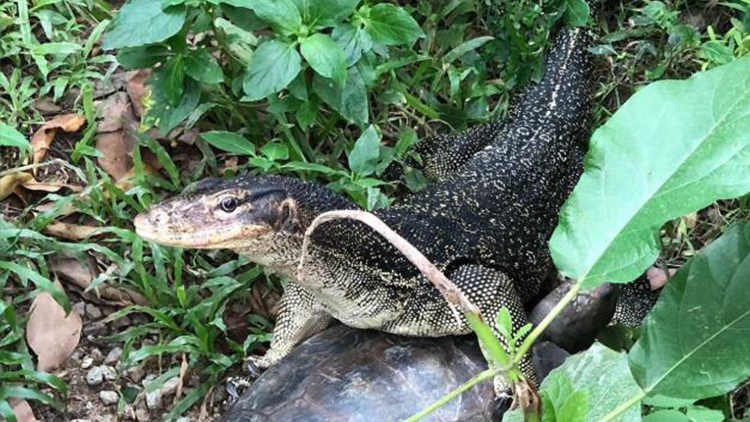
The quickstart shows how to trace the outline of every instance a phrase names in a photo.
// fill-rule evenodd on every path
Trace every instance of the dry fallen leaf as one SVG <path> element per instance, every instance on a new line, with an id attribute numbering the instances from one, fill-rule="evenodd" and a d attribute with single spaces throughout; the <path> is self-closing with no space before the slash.
<path id="1" fill-rule="evenodd" d="M 123 120 L 134 120 L 134 116 L 132 111 L 130 99 L 125 92 L 118 92 L 104 100 L 97 103 L 96 105 L 101 118 L 97 125 L 97 132 L 102 133 L 119 131 L 123 129 Z"/>
<path id="2" fill-rule="evenodd" d="M 102 156 L 98 158 L 98 163 L 110 176 L 116 180 L 121 179 L 133 166 L 132 154 L 135 145 L 135 141 L 131 136 L 127 135 L 127 131 L 120 130 L 115 132 L 98 134 L 96 140 L 96 149 L 102 153 Z"/>
<path id="3" fill-rule="evenodd" d="M 13 413 L 19 422 L 38 422 L 28 402 L 24 399 L 13 398 L 9 398 L 8 401 L 12 409 Z"/>
<path id="4" fill-rule="evenodd" d="M 32 179 L 28 181 L 21 184 L 24 189 L 32 191 L 57 192 L 61 189 L 66 188 L 71 190 L 75 192 L 79 192 L 83 191 L 83 187 L 75 185 L 71 185 L 66 183 L 60 182 L 40 182 Z"/>
<path id="5" fill-rule="evenodd" d="M 73 113 L 58 116 L 52 120 L 46 123 L 41 127 L 37 131 L 33 136 L 31 142 L 33 153 L 33 164 L 37 164 L 41 162 L 54 139 L 58 129 L 61 129 L 66 132 L 74 132 L 80 129 L 86 121 L 84 117 Z M 36 168 L 33 173 L 36 174 Z"/>
<path id="6" fill-rule="evenodd" d="M 8 197 L 15 189 L 18 185 L 33 179 L 33 175 L 26 173 L 13 173 L 5 176 L 0 177 L 0 201 Z"/>
<path id="7" fill-rule="evenodd" d="M 116 183 L 115 186 L 124 191 L 127 191 L 133 188 L 135 185 L 132 179 L 135 177 L 135 170 L 136 169 L 132 168 L 119 178 Z M 144 174 L 153 175 L 158 172 L 146 163 L 144 163 Z"/>
<path id="8" fill-rule="evenodd" d="M 117 306 L 126 306 L 134 304 L 143 305 L 148 305 L 147 299 L 138 293 L 126 288 L 119 288 L 107 285 L 100 285 L 94 290 L 90 291 L 86 291 L 99 273 L 95 261 L 91 258 L 82 260 L 74 258 L 58 257 L 50 261 L 50 269 L 62 280 L 80 289 L 86 301 Z"/>
<path id="9" fill-rule="evenodd" d="M 146 83 L 151 75 L 151 69 L 145 69 L 128 73 L 126 89 L 131 101 L 135 115 L 140 118 L 144 114 L 145 108 L 143 104 L 143 100 L 150 92 L 150 88 L 147 87 Z"/>
<path id="10" fill-rule="evenodd" d="M 26 337 L 28 344 L 38 357 L 37 370 L 42 371 L 49 371 L 58 367 L 71 355 L 78 344 L 81 336 L 82 323 L 81 318 L 76 312 L 71 312 L 66 316 L 64 310 L 52 297 L 49 293 L 42 292 L 34 300 L 31 306 L 30 316 L 27 324 Z M 56 287 L 62 288 L 59 282 L 55 282 Z"/>
<path id="11" fill-rule="evenodd" d="M 82 225 L 71 224 L 57 221 L 45 227 L 44 232 L 46 234 L 60 238 L 73 241 L 77 241 L 86 239 L 96 234 L 98 227 Z"/>

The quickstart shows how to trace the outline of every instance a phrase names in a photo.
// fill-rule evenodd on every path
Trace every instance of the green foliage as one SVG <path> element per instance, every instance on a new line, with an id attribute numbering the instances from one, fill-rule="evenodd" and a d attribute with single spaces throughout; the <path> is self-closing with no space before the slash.
<path id="1" fill-rule="evenodd" d="M 667 81 L 657 82 L 639 91 L 603 126 L 594 133 L 586 160 L 586 171 L 561 213 L 560 223 L 551 240 L 552 255 L 559 270 L 589 288 L 605 282 L 630 282 L 655 261 L 661 247 L 655 233 L 663 223 L 706 206 L 719 199 L 741 196 L 750 190 L 750 168 L 747 164 L 750 153 L 750 118 L 750 59 L 746 58 L 704 73 L 700 73 L 685 81 Z"/>
<path id="2" fill-rule="evenodd" d="M 747 282 L 750 278 L 750 224 L 737 225 L 729 229 L 721 238 L 707 247 L 674 276 L 661 296 L 659 302 L 645 323 L 642 336 L 630 352 L 630 364 L 636 381 L 650 394 L 693 400 L 717 396 L 730 391 L 750 375 L 750 336 L 740 335 L 750 327 L 750 296 L 747 292 Z"/>

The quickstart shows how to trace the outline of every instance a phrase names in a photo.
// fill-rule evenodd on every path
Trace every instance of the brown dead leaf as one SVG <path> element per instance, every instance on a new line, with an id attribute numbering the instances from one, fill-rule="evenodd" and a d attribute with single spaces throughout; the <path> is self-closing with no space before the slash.
<path id="1" fill-rule="evenodd" d="M 71 224 L 57 221 L 45 227 L 44 232 L 46 234 L 66 240 L 77 241 L 86 239 L 97 234 L 98 227 L 82 225 Z"/>
<path id="2" fill-rule="evenodd" d="M 145 108 L 143 104 L 143 99 L 150 93 L 150 89 L 146 84 L 152 73 L 150 69 L 145 69 L 128 73 L 126 89 L 131 101 L 135 115 L 140 118 L 144 114 Z"/>
<path id="3" fill-rule="evenodd" d="M 125 92 L 118 92 L 104 100 L 96 103 L 101 119 L 98 123 L 97 128 L 97 133 L 115 132 L 123 129 L 123 121 L 127 119 L 131 121 L 135 119 L 132 111 L 130 99 Z"/>
<path id="4" fill-rule="evenodd" d="M 0 178 L 0 200 L 7 198 L 15 190 L 18 185 L 33 179 L 32 175 L 28 173 L 14 173 L 7 175 Z"/>
<path id="5" fill-rule="evenodd" d="M 51 114 L 58 113 L 63 110 L 61 107 L 55 104 L 51 101 L 47 99 L 42 98 L 34 101 L 33 106 L 34 108 L 42 113 L 47 114 Z"/>
<path id="6" fill-rule="evenodd" d="M 74 258 L 60 257 L 50 260 L 50 268 L 61 280 L 72 285 L 81 290 L 83 296 L 87 302 L 93 302 L 116 306 L 126 306 L 134 304 L 145 305 L 149 303 L 146 298 L 134 291 L 124 288 L 119 288 L 107 285 L 100 285 L 94 290 L 90 291 L 86 291 L 99 273 L 94 259 L 92 258 L 82 260 Z"/>
<path id="7" fill-rule="evenodd" d="M 115 186 L 124 191 L 127 191 L 133 188 L 135 185 L 132 180 L 135 176 L 135 169 L 131 168 L 128 172 L 126 172 L 123 176 L 119 178 L 115 185 Z M 149 164 L 144 162 L 144 174 L 151 175 L 157 174 L 157 171 L 150 166 Z"/>
<path id="8" fill-rule="evenodd" d="M 63 217 L 71 215 L 78 212 L 79 210 L 76 205 L 72 203 L 67 203 L 59 213 L 60 214 L 55 214 L 59 217 Z M 47 202 L 49 203 L 42 204 L 35 207 L 34 210 L 35 214 L 50 212 L 55 209 L 57 203 L 53 202 Z"/>
<path id="9" fill-rule="evenodd" d="M 19 422 L 38 422 L 28 402 L 24 399 L 13 398 L 9 398 L 8 401 L 12 409 L 13 413 Z"/>
<path id="10" fill-rule="evenodd" d="M 58 367 L 71 355 L 78 344 L 81 336 L 82 320 L 76 312 L 71 312 L 66 316 L 64 310 L 52 297 L 49 293 L 42 292 L 33 301 L 27 326 L 26 337 L 28 344 L 38 357 L 37 370 L 42 371 L 49 371 Z M 62 288 L 59 282 L 55 282 L 57 287 Z"/>
<path id="11" fill-rule="evenodd" d="M 96 149 L 102 153 L 102 156 L 98 158 L 99 165 L 111 176 L 116 180 L 121 179 L 133 166 L 132 154 L 135 145 L 135 141 L 131 136 L 127 135 L 127 131 L 120 130 L 115 132 L 98 134 L 96 140 Z"/>
<path id="12" fill-rule="evenodd" d="M 39 128 L 32 138 L 31 143 L 33 151 L 33 164 L 37 164 L 41 162 L 54 139 L 58 129 L 61 129 L 66 132 L 74 132 L 80 129 L 86 121 L 85 117 L 77 115 L 76 113 L 71 113 L 58 116 L 45 124 Z M 36 168 L 33 173 L 36 174 Z"/>

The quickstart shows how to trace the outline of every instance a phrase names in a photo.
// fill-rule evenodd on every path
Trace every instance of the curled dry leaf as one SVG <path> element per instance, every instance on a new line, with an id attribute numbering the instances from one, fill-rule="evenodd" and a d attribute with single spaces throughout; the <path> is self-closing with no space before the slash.
<path id="1" fill-rule="evenodd" d="M 7 198 L 15 190 L 17 186 L 28 181 L 33 180 L 33 176 L 28 173 L 14 173 L 1 177 L 0 178 L 0 200 Z"/>
<path id="2" fill-rule="evenodd" d="M 34 414 L 32 409 L 28 403 L 25 399 L 11 398 L 8 401 L 15 416 L 19 422 L 38 422 Z"/>
<path id="3" fill-rule="evenodd" d="M 21 184 L 24 189 L 32 191 L 56 192 L 64 188 L 70 189 L 75 192 L 79 192 L 83 191 L 83 187 L 75 185 L 71 185 L 66 183 L 53 181 L 47 182 L 39 182 L 32 178 L 32 179 L 28 181 Z"/>
<path id="4" fill-rule="evenodd" d="M 28 344 L 38 357 L 37 370 L 42 371 L 49 371 L 60 366 L 73 352 L 80 340 L 82 325 L 81 317 L 75 312 L 71 312 L 66 316 L 64 309 L 55 301 L 49 293 L 42 292 L 33 301 L 27 326 L 26 335 Z M 55 283 L 57 287 L 62 288 L 61 283 Z"/>
<path id="5" fill-rule="evenodd" d="M 45 227 L 44 233 L 56 237 L 68 240 L 75 241 L 83 240 L 97 234 L 98 227 L 72 224 L 61 222 L 55 222 Z"/>
<path id="6" fill-rule="evenodd" d="M 37 131 L 33 136 L 31 142 L 33 153 L 33 164 L 37 164 L 41 162 L 54 139 L 58 129 L 61 129 L 66 132 L 74 132 L 80 129 L 86 121 L 85 117 L 72 113 L 58 116 L 52 120 L 46 123 L 41 127 Z M 33 173 L 36 174 L 36 168 Z"/>

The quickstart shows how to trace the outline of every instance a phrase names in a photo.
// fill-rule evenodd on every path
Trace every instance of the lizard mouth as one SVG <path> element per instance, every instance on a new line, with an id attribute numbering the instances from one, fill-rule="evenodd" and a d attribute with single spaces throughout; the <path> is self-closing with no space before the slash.
<path id="1" fill-rule="evenodd" d="M 139 214 L 134 221 L 136 232 L 140 237 L 147 241 L 167 246 L 207 249 L 213 249 L 232 248 L 268 233 L 271 228 L 264 226 L 232 224 L 214 224 L 202 226 L 198 226 L 177 222 L 164 213 L 155 210 L 150 212 Z"/>

